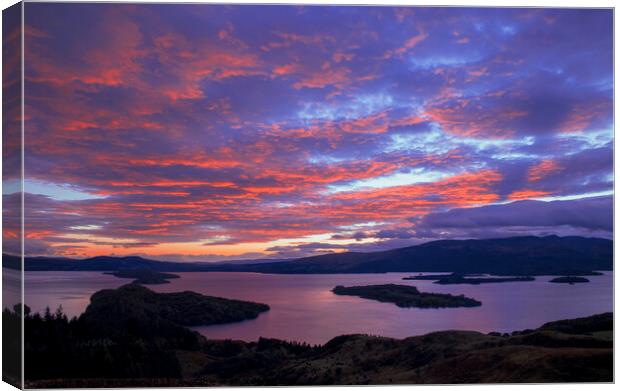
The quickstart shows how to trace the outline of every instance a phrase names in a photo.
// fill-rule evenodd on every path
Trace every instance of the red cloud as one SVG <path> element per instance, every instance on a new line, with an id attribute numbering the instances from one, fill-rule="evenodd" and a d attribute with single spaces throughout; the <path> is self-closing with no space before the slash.
<path id="1" fill-rule="evenodd" d="M 529 182 L 534 182 L 539 181 L 550 174 L 562 170 L 562 167 L 556 162 L 550 159 L 545 159 L 539 163 L 530 167 L 527 174 L 527 178 Z"/>
<path id="2" fill-rule="evenodd" d="M 598 119 L 605 116 L 605 114 L 611 112 L 611 107 L 609 102 L 597 102 L 593 103 L 572 106 L 572 108 L 564 122 L 561 124 L 560 131 L 566 133 L 579 133 L 588 130 L 593 123 Z"/>
<path id="3" fill-rule="evenodd" d="M 522 110 L 508 108 L 501 106 L 490 108 L 483 107 L 479 102 L 464 98 L 459 98 L 447 101 L 443 104 L 427 108 L 425 115 L 430 119 L 440 124 L 445 131 L 461 136 L 498 139 L 509 138 L 513 136 L 515 132 L 513 121 L 516 119 L 527 116 L 529 114 Z"/>
<path id="4" fill-rule="evenodd" d="M 401 56 L 412 49 L 419 44 L 428 38 L 429 34 L 419 28 L 418 33 L 406 40 L 402 46 L 393 50 L 388 51 L 384 54 L 384 58 L 390 58 L 394 57 Z"/>
<path id="5" fill-rule="evenodd" d="M 332 86 L 336 88 L 341 88 L 351 83 L 352 81 L 350 77 L 351 70 L 342 66 L 336 67 L 332 67 L 330 62 L 324 62 L 320 69 L 312 70 L 303 75 L 301 79 L 292 85 L 294 89 L 309 88 L 323 88 L 328 86 Z"/>
<path id="6" fill-rule="evenodd" d="M 345 122 L 341 125 L 341 129 L 346 132 L 353 133 L 385 133 L 388 129 L 389 124 L 386 112 L 381 112 L 379 113 L 360 118 L 350 121 Z"/>
<path id="7" fill-rule="evenodd" d="M 546 191 L 527 189 L 515 191 L 508 195 L 507 199 L 512 201 L 513 200 L 523 200 L 527 199 L 547 196 L 551 194 L 550 192 Z"/>
<path id="8" fill-rule="evenodd" d="M 284 65 L 278 66 L 273 69 L 273 74 L 277 76 L 281 76 L 291 74 L 296 72 L 299 71 L 299 66 L 296 64 L 286 64 Z"/>

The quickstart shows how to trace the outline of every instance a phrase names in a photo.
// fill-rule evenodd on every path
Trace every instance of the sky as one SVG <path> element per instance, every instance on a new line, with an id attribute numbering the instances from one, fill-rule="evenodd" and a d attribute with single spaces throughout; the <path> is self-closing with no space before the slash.
<path id="1" fill-rule="evenodd" d="M 338 251 L 372 251 L 412 245 L 432 240 L 557 234 L 612 238 L 613 148 L 612 10 L 607 9 L 354 7 L 332 6 L 278 6 L 70 4 L 27 3 L 25 21 L 25 245 L 27 255 L 82 257 L 137 254 L 156 259 L 207 261 L 265 258 L 292 258 Z M 19 178 L 5 169 L 3 198 L 6 206 L 18 201 Z M 4 230 L 5 252 L 17 248 L 17 230 L 8 223 Z M 5 139 L 5 165 L 16 152 Z M 5 121 L 5 127 L 19 124 L 19 114 Z"/>

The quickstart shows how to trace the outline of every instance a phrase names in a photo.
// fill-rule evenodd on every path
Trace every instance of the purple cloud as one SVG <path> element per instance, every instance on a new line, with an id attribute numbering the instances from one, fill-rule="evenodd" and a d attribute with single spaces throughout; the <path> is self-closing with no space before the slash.
<path id="1" fill-rule="evenodd" d="M 518 201 L 507 204 L 455 209 L 444 212 L 427 214 L 420 222 L 416 221 L 416 228 L 437 230 L 450 229 L 477 229 L 514 227 L 529 228 L 544 227 L 548 229 L 557 229 L 559 234 L 564 226 L 581 229 L 585 232 L 610 234 L 613 229 L 613 216 L 611 212 L 614 199 L 610 196 L 562 201 L 536 201 L 532 200 Z"/>
<path id="2" fill-rule="evenodd" d="M 26 113 L 25 121 L 26 225 L 29 253 L 85 256 L 110 252 L 211 260 L 279 253 L 379 249 L 441 237 L 437 222 L 460 218 L 463 226 L 447 228 L 461 235 L 486 236 L 494 234 L 560 232 L 610 235 L 598 214 L 559 213 L 534 202 L 540 216 L 529 216 L 530 204 L 500 207 L 503 225 L 491 225 L 489 215 L 476 227 L 463 224 L 483 212 L 463 208 L 519 200 L 610 194 L 613 189 L 613 11 L 604 9 L 453 8 L 240 6 L 186 4 L 160 5 L 27 3 L 26 21 Z M 5 178 L 13 180 L 19 150 L 4 134 Z M 15 224 L 6 226 L 4 240 L 17 249 Z M 20 115 L 5 117 L 5 128 L 14 130 Z M 13 191 L 6 191 L 5 204 L 15 203 Z M 316 248 L 317 234 L 329 239 Z M 416 215 L 415 228 L 407 219 Z"/>

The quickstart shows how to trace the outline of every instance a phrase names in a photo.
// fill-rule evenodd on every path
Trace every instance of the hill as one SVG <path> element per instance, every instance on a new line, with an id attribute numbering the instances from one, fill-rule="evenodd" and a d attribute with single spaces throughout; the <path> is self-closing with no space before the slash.
<path id="1" fill-rule="evenodd" d="M 148 328 L 168 322 L 184 326 L 208 325 L 234 322 L 255 318 L 262 312 L 269 311 L 269 306 L 265 304 L 202 295 L 198 293 L 187 291 L 171 293 L 157 293 L 139 284 L 131 283 L 115 289 L 107 289 L 99 291 L 92 295 L 90 304 L 80 318 L 97 327 L 103 324 L 107 328 L 117 330 L 127 330 L 139 323 Z"/>
<path id="2" fill-rule="evenodd" d="M 537 329 L 503 334 L 453 330 L 400 339 L 357 334 L 338 336 L 320 347 L 263 338 L 256 342 L 209 340 L 176 322 L 186 317 L 169 316 L 166 310 L 152 312 L 151 295 L 146 288 L 131 284 L 116 291 L 128 300 L 116 301 L 109 291 L 101 291 L 93 295 L 91 306 L 80 318 L 69 320 L 60 312 L 43 316 L 28 314 L 25 319 L 26 341 L 26 387 L 31 388 L 73 388 L 169 386 L 251 386 L 357 384 L 412 384 L 582 382 L 613 382 L 613 314 L 609 313 L 571 320 L 550 322 Z M 2 322 L 20 325 L 20 315 L 5 309 Z"/>
<path id="3" fill-rule="evenodd" d="M 246 264 L 226 263 L 185 263 L 156 261 L 135 256 L 127 257 L 110 257 L 102 256 L 79 260 L 63 258 L 47 258 L 43 257 L 25 258 L 26 271 L 113 271 L 130 268 L 146 268 L 158 271 L 175 272 L 232 271 L 292 274 L 373 273 L 396 272 L 453 272 L 465 274 L 484 273 L 500 275 L 591 275 L 596 270 L 613 270 L 613 241 L 606 239 L 595 238 L 547 236 L 543 237 L 526 236 L 495 239 L 467 240 L 442 240 L 386 251 L 365 253 L 349 252 L 316 256 L 287 261 L 250 263 Z M 3 267 L 19 269 L 19 257 L 4 254 Z"/>
<path id="4" fill-rule="evenodd" d="M 54 378 L 94 377 L 99 378 L 166 377 L 179 377 L 180 371 L 176 350 L 199 351 L 209 343 L 201 335 L 187 328 L 189 326 L 229 323 L 255 318 L 262 312 L 269 310 L 269 306 L 257 303 L 206 296 L 194 292 L 156 293 L 138 284 L 128 284 L 115 289 L 101 290 L 92 295 L 89 306 L 79 318 L 67 319 L 60 308 L 55 313 L 31 314 L 28 308 L 24 307 L 25 353 L 26 360 L 25 375 L 27 380 Z M 12 311 L 5 309 L 3 313 L 3 325 L 13 328 L 21 326 L 22 319 L 19 305 Z"/>
<path id="5" fill-rule="evenodd" d="M 497 275 L 590 275 L 596 270 L 613 270 L 613 244 L 611 240 L 595 238 L 548 236 L 544 237 L 528 236 L 496 239 L 470 240 L 443 240 L 430 242 L 419 245 L 386 251 L 367 253 L 348 252 L 310 257 L 287 262 L 234 267 L 238 271 L 250 271 L 267 273 L 304 274 L 337 273 L 427 272 L 485 273 Z"/>
<path id="6" fill-rule="evenodd" d="M 147 259 L 137 256 L 116 257 L 110 256 L 98 256 L 79 260 L 77 259 L 54 257 L 25 257 L 25 271 L 117 271 L 127 269 L 148 269 L 163 272 L 180 272 L 207 271 L 215 266 L 207 263 L 188 263 L 161 261 Z M 11 269 L 20 269 L 20 261 L 19 257 L 7 254 L 3 254 L 3 267 Z"/>

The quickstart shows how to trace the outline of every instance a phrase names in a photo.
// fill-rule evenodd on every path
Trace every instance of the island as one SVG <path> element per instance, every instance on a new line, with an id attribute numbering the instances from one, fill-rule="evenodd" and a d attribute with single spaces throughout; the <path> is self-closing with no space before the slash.
<path id="1" fill-rule="evenodd" d="M 128 325 L 144 323 L 144 327 L 153 327 L 153 324 L 162 324 L 171 323 L 186 326 L 197 326 L 227 323 L 257 318 L 260 313 L 270 310 L 269 306 L 265 304 L 203 295 L 192 291 L 188 291 L 169 293 L 157 293 L 139 284 L 131 283 L 115 289 L 107 289 L 99 291 L 92 295 L 90 304 L 82 316 L 86 321 L 94 325 L 104 323 L 108 328 L 112 323 L 116 327 L 132 327 Z"/>
<path id="2" fill-rule="evenodd" d="M 613 382 L 613 313 L 606 313 L 589 317 L 548 323 L 537 329 L 500 334 L 453 330 L 400 339 L 360 334 L 336 336 L 322 346 L 264 338 L 254 342 L 212 340 L 173 322 L 162 328 L 162 319 L 132 326 L 115 332 L 105 313 L 93 318 L 83 316 L 70 320 L 60 311 L 43 315 L 25 312 L 25 329 L 28 342 L 25 346 L 26 388 L 170 387 L 386 384 L 581 382 Z M 2 326 L 21 327 L 21 308 L 17 305 L 14 311 L 4 309 Z M 136 304 L 135 311 L 142 312 L 141 304 Z M 90 312 L 111 308 L 90 308 Z M 102 327 L 93 327 L 96 318 Z"/>
<path id="3" fill-rule="evenodd" d="M 113 272 L 103 273 L 115 276 L 121 278 L 130 278 L 134 279 L 133 283 L 148 285 L 162 284 L 169 283 L 169 279 L 175 279 L 180 277 L 175 274 L 156 271 L 148 268 L 135 268 L 133 269 L 121 269 L 117 271 Z"/>
<path id="4" fill-rule="evenodd" d="M 562 277 L 557 277 L 550 280 L 549 282 L 554 283 L 563 283 L 572 285 L 576 283 L 586 283 L 590 281 L 587 278 L 575 276 L 566 276 Z"/>
<path id="5" fill-rule="evenodd" d="M 435 281 L 444 278 L 448 278 L 454 275 L 452 274 L 434 274 L 428 275 L 418 274 L 420 275 L 404 277 L 401 279 L 406 280 L 426 280 Z"/>
<path id="6" fill-rule="evenodd" d="M 378 301 L 392 303 L 400 307 L 435 308 L 462 307 L 476 307 L 482 304 L 480 301 L 460 295 L 456 296 L 448 294 L 430 293 L 425 293 L 421 292 L 414 286 L 391 284 L 384 284 L 380 285 L 356 286 L 347 287 L 343 286 L 337 286 L 331 291 L 338 295 L 350 295 Z"/>
<path id="7" fill-rule="evenodd" d="M 519 277 L 483 277 L 469 278 L 471 275 L 456 273 L 451 274 L 433 275 L 423 275 L 407 277 L 404 277 L 403 280 L 432 280 L 436 284 L 446 285 L 453 284 L 468 284 L 475 285 L 491 283 L 516 282 L 522 282 L 535 281 L 534 277 L 527 276 Z"/>
<path id="8" fill-rule="evenodd" d="M 266 305 L 210 297 L 191 292 L 157 294 L 138 284 L 128 284 L 117 289 L 95 292 L 86 313 L 69 320 L 62 310 L 31 313 L 27 306 L 16 305 L 3 311 L 3 327 L 21 329 L 23 320 L 26 334 L 25 357 L 26 388 L 175 387 L 382 384 L 583 382 L 613 382 L 613 313 L 608 313 L 582 318 L 550 322 L 539 328 L 500 334 L 453 330 L 399 339 L 360 334 L 336 336 L 322 346 L 264 338 L 251 342 L 208 339 L 183 325 L 230 321 L 237 317 L 208 317 L 212 310 L 226 314 L 253 309 L 268 309 Z M 188 315 L 194 312 L 194 305 L 200 309 L 202 319 Z M 19 340 L 8 342 L 20 347 Z"/>

